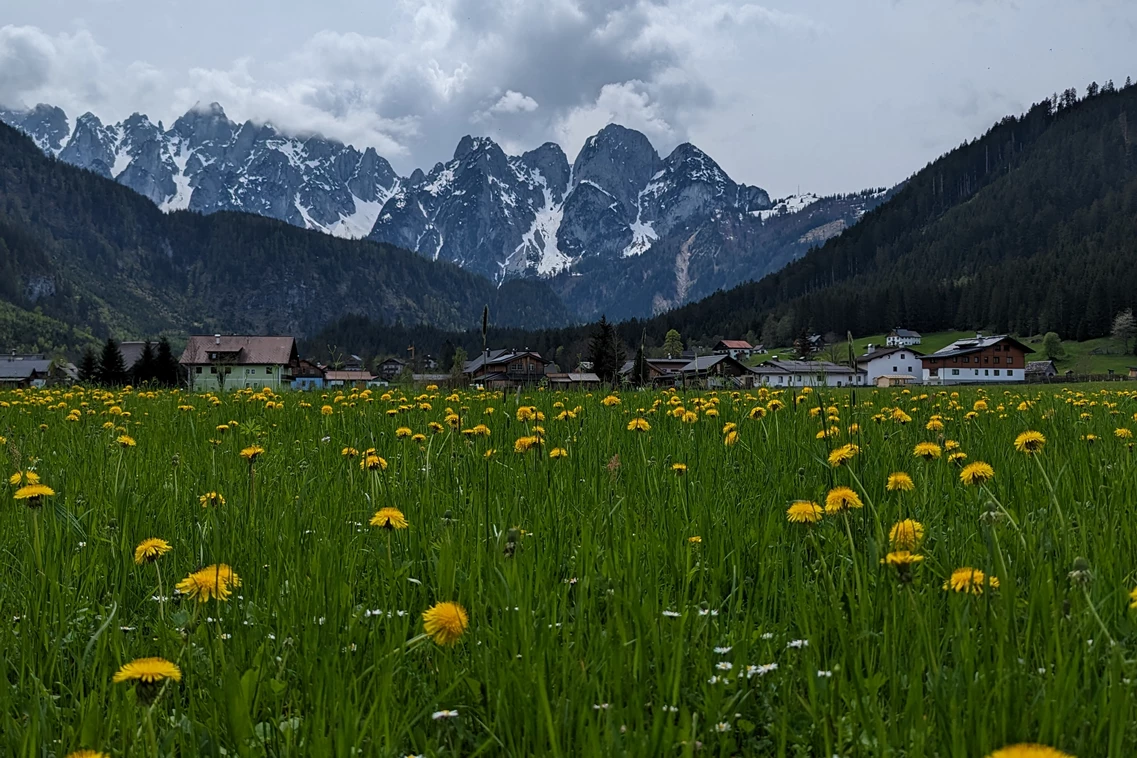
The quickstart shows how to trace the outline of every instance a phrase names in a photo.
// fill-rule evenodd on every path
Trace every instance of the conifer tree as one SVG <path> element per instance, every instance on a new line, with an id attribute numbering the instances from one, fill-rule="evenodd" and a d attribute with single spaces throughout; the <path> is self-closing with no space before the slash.
<path id="1" fill-rule="evenodd" d="M 178 386 L 180 374 L 180 366 L 172 351 L 171 345 L 166 337 L 162 337 L 159 341 L 155 363 L 155 377 L 159 384 L 166 387 Z"/>
<path id="2" fill-rule="evenodd" d="M 130 381 L 128 372 L 122 355 L 118 345 L 113 338 L 108 338 L 103 348 L 99 363 L 97 375 L 97 381 L 104 386 L 121 386 L 126 384 Z"/>
<path id="3" fill-rule="evenodd" d="M 92 383 L 97 381 L 98 371 L 99 369 L 97 356 L 92 348 L 86 347 L 78 368 L 78 377 L 80 382 L 85 383 Z"/>
<path id="4" fill-rule="evenodd" d="M 130 369 L 133 383 L 137 385 L 156 380 L 157 368 L 157 361 L 154 349 L 152 343 L 146 339 L 141 355 Z"/>

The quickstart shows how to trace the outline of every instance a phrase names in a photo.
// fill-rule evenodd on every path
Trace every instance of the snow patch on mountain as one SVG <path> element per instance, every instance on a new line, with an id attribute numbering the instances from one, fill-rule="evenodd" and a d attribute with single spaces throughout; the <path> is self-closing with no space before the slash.
<path id="1" fill-rule="evenodd" d="M 819 197 L 811 193 L 792 195 L 775 202 L 774 206 L 767 210 L 752 211 L 751 215 L 764 221 L 774 216 L 798 213 L 819 200 Z"/>
<path id="2" fill-rule="evenodd" d="M 504 269 L 508 267 L 516 254 L 520 253 L 528 260 L 536 259 L 535 267 L 539 276 L 551 276 L 569 267 L 573 258 L 559 250 L 557 242 L 557 234 L 563 218 L 564 210 L 563 204 L 556 202 L 547 180 L 538 170 L 534 169 L 529 176 L 533 183 L 541 188 L 544 201 L 543 205 L 536 211 L 534 220 L 528 231 L 523 235 L 521 243 L 510 258 L 502 265 Z"/>

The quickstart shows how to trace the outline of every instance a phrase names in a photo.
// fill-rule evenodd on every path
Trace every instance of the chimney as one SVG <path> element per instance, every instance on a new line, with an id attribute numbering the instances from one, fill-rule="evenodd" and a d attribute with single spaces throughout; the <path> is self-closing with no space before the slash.
<path id="1" fill-rule="evenodd" d="M 220 345 L 220 340 L 221 336 L 220 334 L 216 334 L 214 335 L 215 341 L 215 345 Z"/>

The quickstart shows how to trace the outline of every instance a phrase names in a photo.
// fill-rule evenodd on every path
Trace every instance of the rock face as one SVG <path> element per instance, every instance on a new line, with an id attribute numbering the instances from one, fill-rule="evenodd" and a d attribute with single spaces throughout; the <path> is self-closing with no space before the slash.
<path id="1" fill-rule="evenodd" d="M 62 109 L 41 104 L 28 111 L 0 111 L 0 120 L 27 132 L 44 151 L 132 188 L 167 211 L 187 209 L 207 213 L 225 210 L 252 212 L 345 237 L 365 237 L 399 180 L 389 164 L 372 149 L 363 151 L 320 137 L 301 139 L 281 134 L 270 125 L 250 122 L 239 125 L 229 120 L 217 103 L 189 110 L 168 129 L 138 113 L 118 124 L 106 125 L 90 112 L 77 118 L 72 130 Z"/>
<path id="2" fill-rule="evenodd" d="M 254 213 L 343 237 L 367 237 L 456 264 L 500 283 L 513 278 L 557 278 L 565 301 L 586 319 L 600 312 L 641 317 L 768 273 L 845 228 L 876 202 L 867 194 L 842 198 L 791 197 L 774 203 L 764 189 L 735 183 L 711 157 L 693 145 L 684 143 L 662 158 L 644 134 L 612 123 L 587 140 L 572 164 L 559 146 L 550 142 L 519 156 L 508 156 L 492 139 L 464 136 L 449 161 L 401 179 L 372 147 L 363 151 L 317 136 L 302 139 L 282 134 L 270 124 L 234 123 L 217 103 L 189 110 L 168 129 L 137 113 L 119 124 L 105 125 L 90 112 L 77 118 L 72 129 L 63 110 L 45 104 L 28 111 L 0 111 L 0 119 L 28 133 L 45 152 L 131 187 L 167 211 L 187 209 L 204 213 L 228 210 Z M 615 281 L 628 293 L 610 292 Z"/>

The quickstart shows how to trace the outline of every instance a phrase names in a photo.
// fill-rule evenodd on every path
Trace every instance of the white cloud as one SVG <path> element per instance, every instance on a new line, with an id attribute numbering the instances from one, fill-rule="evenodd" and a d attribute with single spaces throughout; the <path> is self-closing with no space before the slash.
<path id="1" fill-rule="evenodd" d="M 537 110 L 538 104 L 536 100 L 528 96 L 513 90 L 509 90 L 495 103 L 488 109 L 492 113 L 501 113 L 505 114 L 520 113 L 527 113 Z"/>
<path id="2" fill-rule="evenodd" d="M 634 80 L 626 82 L 605 84 L 594 102 L 571 109 L 554 127 L 559 142 L 569 156 L 576 155 L 586 139 L 610 123 L 615 123 L 644 132 L 657 148 L 665 152 L 676 143 L 676 130 L 661 114 L 661 108 L 653 99 L 645 82 Z"/>
<path id="3" fill-rule="evenodd" d="M 1127 52 L 1137 45 L 1137 3 L 1115 0 L 1071 4 L 1062 0 L 957 2 L 936 5 L 908 0 L 614 0 L 331 0 L 317 17 L 322 26 L 313 31 L 311 8 L 297 0 L 279 0 L 269 16 L 257 4 L 229 3 L 224 25 L 210 9 L 221 0 L 203 0 L 200 14 L 169 14 L 170 0 L 115 0 L 84 16 L 91 6 L 81 0 L 46 0 L 13 5 L 0 32 L 0 103 L 11 107 L 49 101 L 73 117 L 89 109 L 110 122 L 140 111 L 169 123 L 196 102 L 219 101 L 234 120 L 270 121 L 287 132 L 319 133 L 361 146 L 373 145 L 403 173 L 446 159 L 464 133 L 487 134 L 511 150 L 525 150 L 551 139 L 562 142 L 571 160 L 585 138 L 613 120 L 644 131 L 662 153 L 688 139 L 710 153 L 734 177 L 784 195 L 797 189 L 840 191 L 895 182 L 1008 112 L 1068 86 L 1137 74 Z M 250 38 L 243 30 L 255 25 L 263 34 Z"/>

